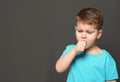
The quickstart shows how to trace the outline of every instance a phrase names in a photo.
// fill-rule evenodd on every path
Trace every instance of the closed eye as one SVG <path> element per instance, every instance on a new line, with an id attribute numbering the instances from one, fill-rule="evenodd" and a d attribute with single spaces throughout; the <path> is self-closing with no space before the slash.
<path id="1" fill-rule="evenodd" d="M 84 31 L 81 30 L 76 30 L 80 33 Z"/>
<path id="2" fill-rule="evenodd" d="M 87 31 L 88 34 L 90 34 L 94 33 L 94 31 Z"/>

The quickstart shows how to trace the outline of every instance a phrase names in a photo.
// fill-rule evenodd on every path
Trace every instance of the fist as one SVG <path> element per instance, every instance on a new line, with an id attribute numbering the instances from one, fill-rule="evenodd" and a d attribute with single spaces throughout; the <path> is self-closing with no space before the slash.
<path id="1" fill-rule="evenodd" d="M 86 46 L 86 41 L 79 41 L 75 46 L 74 48 L 77 53 L 85 50 Z"/>

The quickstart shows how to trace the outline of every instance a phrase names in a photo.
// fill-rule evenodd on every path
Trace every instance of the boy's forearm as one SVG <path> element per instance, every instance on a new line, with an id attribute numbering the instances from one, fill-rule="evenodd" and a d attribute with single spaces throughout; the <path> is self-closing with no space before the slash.
<path id="1" fill-rule="evenodd" d="M 73 49 L 75 48 L 72 49 L 65 55 L 59 59 L 58 60 L 56 63 L 56 67 L 55 67 L 57 72 L 59 72 L 60 73 L 65 71 L 70 65 L 76 54 L 75 50 Z"/>

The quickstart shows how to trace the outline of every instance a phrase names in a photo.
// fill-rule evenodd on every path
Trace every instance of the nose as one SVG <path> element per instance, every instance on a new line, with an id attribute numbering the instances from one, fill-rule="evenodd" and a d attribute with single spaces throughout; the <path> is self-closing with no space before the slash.
<path id="1" fill-rule="evenodd" d="M 82 37 L 83 39 L 87 37 L 86 33 L 82 33 L 81 35 L 81 39 Z"/>

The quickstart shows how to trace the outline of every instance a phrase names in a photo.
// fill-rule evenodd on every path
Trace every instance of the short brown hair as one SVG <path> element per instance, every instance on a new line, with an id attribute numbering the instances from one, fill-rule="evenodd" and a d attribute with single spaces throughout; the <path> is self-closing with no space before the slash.
<path id="1" fill-rule="evenodd" d="M 92 25 L 92 24 L 96 25 L 96 26 L 98 30 L 102 29 L 103 21 L 103 17 L 102 13 L 98 10 L 94 8 L 85 8 L 81 10 L 77 15 L 75 20 L 75 24 L 77 27 L 77 22 L 81 22 L 86 23 Z"/>

